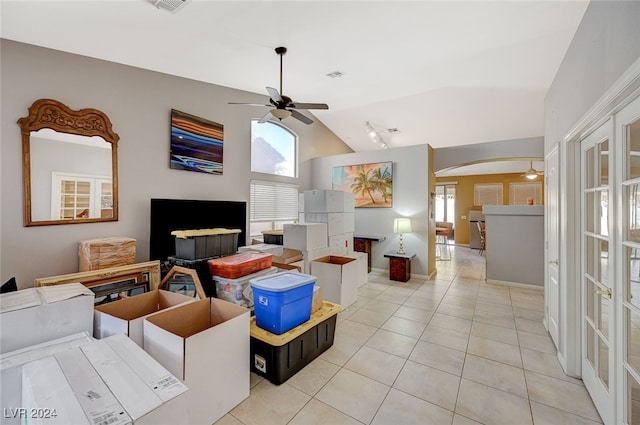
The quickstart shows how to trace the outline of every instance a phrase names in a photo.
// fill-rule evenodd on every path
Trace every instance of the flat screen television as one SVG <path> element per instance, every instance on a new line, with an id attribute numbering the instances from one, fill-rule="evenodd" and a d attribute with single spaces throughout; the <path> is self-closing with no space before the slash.
<path id="1" fill-rule="evenodd" d="M 170 256 L 175 255 L 175 239 L 170 233 L 175 230 L 184 230 L 214 228 L 240 229 L 242 233 L 238 234 L 238 246 L 244 246 L 246 242 L 246 227 L 247 207 L 246 202 L 238 201 L 219 201 L 172 199 L 151 199 L 150 214 L 150 260 L 165 260 Z"/>

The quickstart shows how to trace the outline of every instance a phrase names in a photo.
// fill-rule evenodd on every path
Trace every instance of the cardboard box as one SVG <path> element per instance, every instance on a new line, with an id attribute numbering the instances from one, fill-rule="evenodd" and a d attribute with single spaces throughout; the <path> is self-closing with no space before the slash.
<path id="1" fill-rule="evenodd" d="M 323 248 L 328 246 L 327 235 L 327 223 L 303 223 L 301 224 L 284 224 L 284 247 L 303 251 Z"/>
<path id="2" fill-rule="evenodd" d="M 357 284 L 358 288 L 368 282 L 368 257 L 366 253 L 361 252 L 357 252 L 353 252 L 345 255 L 346 257 L 355 258 L 358 264 Z"/>
<path id="3" fill-rule="evenodd" d="M 317 311 L 322 307 L 323 303 L 323 299 L 322 288 L 318 285 L 314 285 L 314 288 L 312 301 L 311 314 L 315 313 Z"/>
<path id="4" fill-rule="evenodd" d="M 25 289 L 0 295 L 0 351 L 4 353 L 17 350 L 25 347 L 85 331 L 91 334 L 93 330 L 94 293 L 90 289 L 79 283 L 68 284 Z"/>
<path id="5" fill-rule="evenodd" d="M 353 233 L 345 233 L 340 235 L 328 236 L 328 243 L 331 255 L 343 255 L 350 254 L 355 251 L 353 251 Z"/>
<path id="6" fill-rule="evenodd" d="M 157 290 L 95 307 L 94 313 L 94 323 L 93 334 L 95 338 L 100 339 L 113 335 L 121 334 L 129 336 L 138 346 L 143 347 L 143 325 L 145 317 L 168 308 L 194 301 L 193 297 L 188 296 L 163 290 Z"/>
<path id="7" fill-rule="evenodd" d="M 123 335 L 115 335 L 80 347 L 80 349 L 108 387 L 118 401 L 133 420 L 134 425 L 143 425 L 187 423 L 187 387 L 130 339 Z"/>
<path id="8" fill-rule="evenodd" d="M 0 357 L 0 370 L 23 365 L 29 362 L 48 356 L 54 355 L 59 352 L 70 350 L 95 341 L 88 332 L 82 332 L 31 346 L 26 347 L 21 349 L 1 354 Z"/>
<path id="9" fill-rule="evenodd" d="M 303 255 L 302 251 L 288 248 L 284 248 L 280 256 L 273 256 L 273 262 L 281 264 L 290 264 L 299 261 L 303 259 Z"/>
<path id="10" fill-rule="evenodd" d="M 330 250 L 328 246 L 326 247 L 312 250 L 302 251 L 303 255 L 303 268 L 302 272 L 306 274 L 311 274 L 310 269 L 310 265 L 312 260 L 330 255 Z M 297 262 L 291 264 L 298 264 Z"/>
<path id="11" fill-rule="evenodd" d="M 308 190 L 304 192 L 304 213 L 311 213 L 342 212 L 355 212 L 355 199 L 353 193 L 334 190 Z"/>
<path id="12" fill-rule="evenodd" d="M 20 406 L 25 409 L 24 416 L 25 424 L 86 425 L 91 425 L 80 404 L 55 358 L 51 356 L 25 364 L 22 368 L 22 394 Z M 42 414 L 31 414 L 37 412 Z"/>
<path id="13" fill-rule="evenodd" d="M 328 256 L 316 259 L 311 262 L 311 274 L 317 277 L 317 283 L 322 289 L 324 299 L 333 303 L 339 304 L 346 308 L 357 301 L 358 273 L 358 266 L 357 261 L 353 258 L 337 256 Z"/>
<path id="14" fill-rule="evenodd" d="M 136 239 L 125 237 L 109 237 L 89 240 L 83 240 L 79 242 L 79 272 L 89 271 L 134 264 L 136 255 Z"/>
<path id="15" fill-rule="evenodd" d="M 329 236 L 337 235 L 347 233 L 353 233 L 355 228 L 355 213 L 345 213 L 340 212 L 336 213 L 305 213 L 305 223 L 327 223 L 328 235 Z"/>
<path id="16" fill-rule="evenodd" d="M 173 374 L 179 378 L 189 387 L 188 398 L 189 424 L 212 424 L 249 396 L 249 320 L 250 314 L 248 309 L 215 298 L 211 298 L 187 304 L 147 317 L 144 324 L 144 349 Z"/>

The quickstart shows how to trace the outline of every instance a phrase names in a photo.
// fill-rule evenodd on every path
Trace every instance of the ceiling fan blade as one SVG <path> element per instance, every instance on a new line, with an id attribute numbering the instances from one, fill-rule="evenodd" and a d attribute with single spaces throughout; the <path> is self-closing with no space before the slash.
<path id="1" fill-rule="evenodd" d="M 274 102 L 279 103 L 283 102 L 283 100 L 277 89 L 269 87 L 266 87 L 267 90 L 270 96 L 270 97 Z"/>
<path id="2" fill-rule="evenodd" d="M 313 120 L 312 120 L 294 109 L 291 109 L 290 111 L 292 116 L 295 118 L 308 125 L 313 123 Z"/>
<path id="3" fill-rule="evenodd" d="M 329 105 L 322 103 L 306 103 L 294 102 L 289 105 L 290 106 L 299 109 L 322 109 L 326 110 L 329 109 Z"/>
<path id="4" fill-rule="evenodd" d="M 234 102 L 228 102 L 228 104 L 239 105 L 259 106 L 264 106 L 271 107 L 274 105 L 266 104 L 252 103 Z"/>
<path id="5" fill-rule="evenodd" d="M 258 123 L 264 123 L 270 120 L 273 116 L 271 113 L 271 111 L 268 111 L 263 117 L 258 120 Z"/>

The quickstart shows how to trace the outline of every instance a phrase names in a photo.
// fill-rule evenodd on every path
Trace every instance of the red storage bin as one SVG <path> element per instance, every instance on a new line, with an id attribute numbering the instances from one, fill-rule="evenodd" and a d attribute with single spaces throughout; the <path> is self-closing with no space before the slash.
<path id="1" fill-rule="evenodd" d="M 241 253 L 225 257 L 209 260 L 208 262 L 211 275 L 229 279 L 235 279 L 272 267 L 272 254 L 255 251 L 247 251 Z"/>

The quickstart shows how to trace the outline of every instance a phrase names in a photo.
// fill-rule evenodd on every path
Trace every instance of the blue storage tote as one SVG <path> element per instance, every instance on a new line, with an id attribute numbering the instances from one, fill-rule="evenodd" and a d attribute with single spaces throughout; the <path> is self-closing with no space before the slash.
<path id="1" fill-rule="evenodd" d="M 316 280 L 315 276 L 299 273 L 283 272 L 268 276 L 250 280 L 253 290 L 256 325 L 261 328 L 278 335 L 288 331 L 310 319 L 313 290 Z"/>

